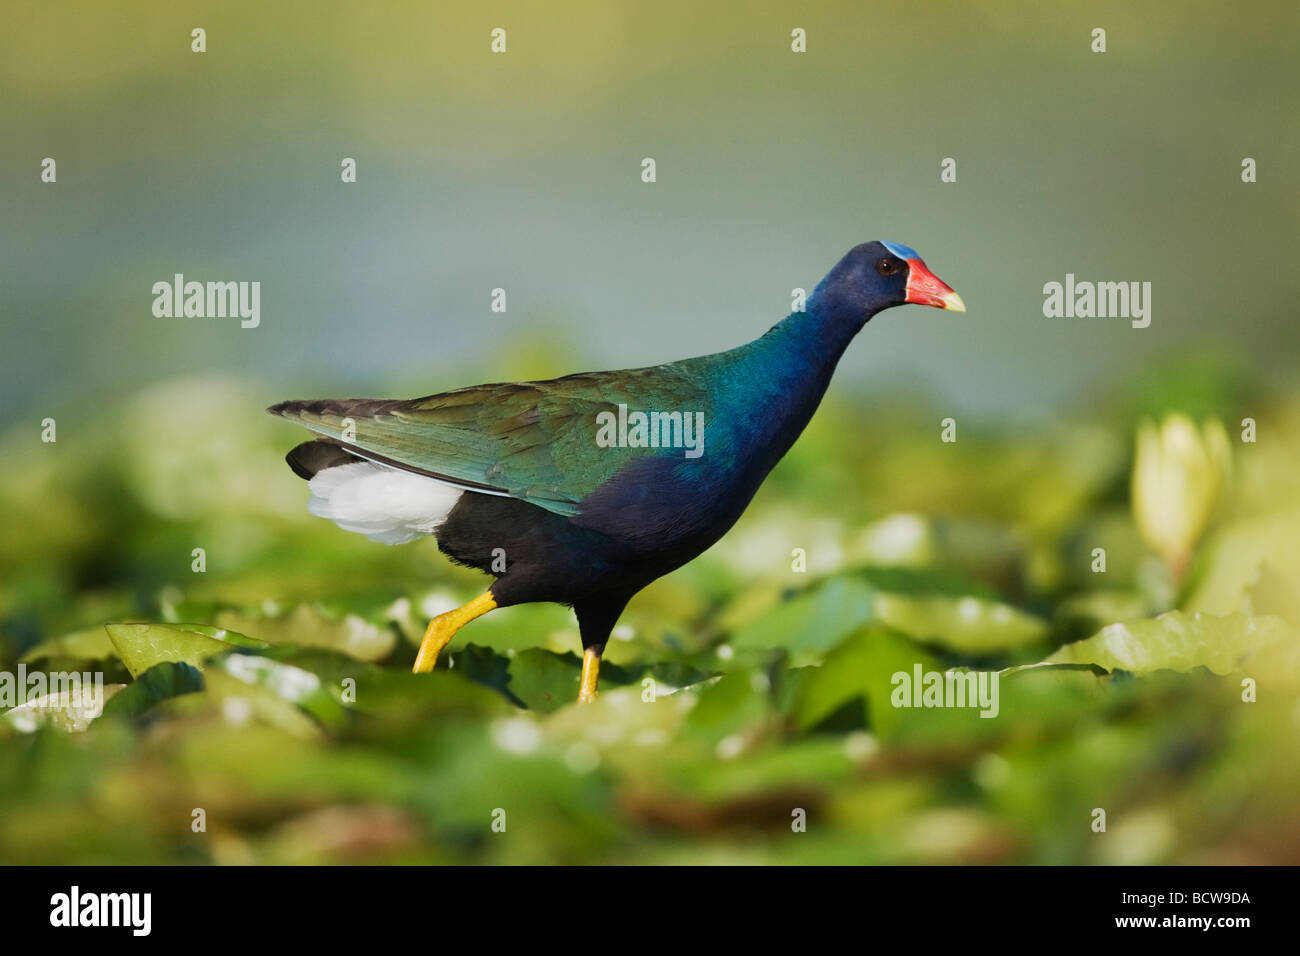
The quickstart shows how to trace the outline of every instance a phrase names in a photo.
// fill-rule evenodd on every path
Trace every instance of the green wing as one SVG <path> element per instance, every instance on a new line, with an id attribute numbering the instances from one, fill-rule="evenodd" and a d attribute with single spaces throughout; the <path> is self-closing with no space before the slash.
<path id="1" fill-rule="evenodd" d="M 620 403 L 632 410 L 703 410 L 706 397 L 682 362 L 658 367 L 612 372 L 585 373 L 547 381 L 479 385 L 408 401 L 368 399 L 293 401 L 275 405 L 267 411 L 298 423 L 367 458 L 428 475 L 468 489 L 516 497 L 562 515 L 577 514 L 579 502 L 635 457 L 665 453 L 665 449 L 598 446 L 598 413 L 617 412 Z"/>

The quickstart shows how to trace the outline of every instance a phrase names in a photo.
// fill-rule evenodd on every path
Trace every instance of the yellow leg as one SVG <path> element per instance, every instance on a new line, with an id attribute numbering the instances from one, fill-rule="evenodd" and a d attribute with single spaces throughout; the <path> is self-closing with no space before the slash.
<path id="1" fill-rule="evenodd" d="M 597 696 L 597 686 L 599 666 L 602 647 L 587 647 L 584 651 L 583 663 L 579 693 L 577 699 L 579 703 L 591 703 Z"/>
<path id="2" fill-rule="evenodd" d="M 426 673 L 433 670 L 438 655 L 454 636 L 461 627 L 498 606 L 490 590 L 464 605 L 433 618 L 429 624 L 419 648 L 412 673 Z"/>

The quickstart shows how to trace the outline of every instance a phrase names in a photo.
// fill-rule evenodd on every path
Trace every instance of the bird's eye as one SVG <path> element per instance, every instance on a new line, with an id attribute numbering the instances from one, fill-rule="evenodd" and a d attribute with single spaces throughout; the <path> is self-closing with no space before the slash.
<path id="1" fill-rule="evenodd" d="M 883 276 L 889 276 L 895 273 L 897 268 L 894 262 L 890 259 L 886 258 L 882 258 L 877 265 L 878 272 Z"/>

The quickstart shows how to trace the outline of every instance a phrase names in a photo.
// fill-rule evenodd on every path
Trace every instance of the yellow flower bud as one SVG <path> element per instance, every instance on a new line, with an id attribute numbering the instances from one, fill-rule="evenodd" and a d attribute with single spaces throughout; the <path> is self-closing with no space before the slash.
<path id="1" fill-rule="evenodd" d="M 1145 543 L 1159 553 L 1177 578 L 1185 571 L 1195 546 L 1205 531 L 1221 499 L 1231 468 L 1231 453 L 1227 434 L 1220 420 L 1210 419 L 1200 428 L 1184 414 L 1170 414 L 1159 426 L 1146 419 L 1138 427 L 1131 496 L 1137 529 Z"/>

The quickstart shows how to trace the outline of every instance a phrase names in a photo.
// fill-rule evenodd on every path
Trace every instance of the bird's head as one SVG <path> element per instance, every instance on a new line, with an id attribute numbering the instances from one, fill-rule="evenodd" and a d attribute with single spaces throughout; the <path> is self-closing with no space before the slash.
<path id="1" fill-rule="evenodd" d="M 965 311 L 964 303 L 958 294 L 932 273 L 915 251 L 900 243 L 877 241 L 859 245 L 850 250 L 819 284 L 809 299 L 809 307 L 824 313 L 863 322 L 882 309 L 904 304 L 922 304 L 955 311 Z"/>

